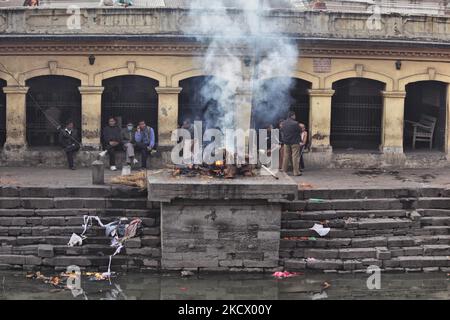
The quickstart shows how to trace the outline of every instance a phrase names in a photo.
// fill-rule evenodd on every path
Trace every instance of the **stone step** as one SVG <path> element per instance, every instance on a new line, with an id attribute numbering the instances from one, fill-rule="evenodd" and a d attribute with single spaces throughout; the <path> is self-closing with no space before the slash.
<path id="1" fill-rule="evenodd" d="M 348 271 L 361 270 L 367 270 L 367 267 L 375 265 L 385 270 L 392 270 L 392 269 L 404 271 L 411 271 L 415 270 L 420 271 L 425 270 L 422 268 L 448 268 L 450 265 L 450 259 L 446 256 L 402 256 L 394 258 L 382 260 L 374 258 L 351 259 L 347 260 L 337 259 L 317 259 L 313 258 L 307 259 L 299 258 L 295 259 L 285 259 L 282 263 L 286 271 L 301 271 L 307 269 L 327 271 L 333 271 L 344 270 Z"/>
<path id="2" fill-rule="evenodd" d="M 91 186 L 69 187 L 39 187 L 5 186 L 0 186 L 0 197 L 40 198 L 70 197 L 81 198 L 127 198 L 145 198 L 147 195 L 146 191 L 138 188 L 123 186 Z"/>
<path id="3" fill-rule="evenodd" d="M 325 222 L 324 226 L 334 229 L 348 229 L 371 230 L 397 229 L 404 228 L 419 227 L 419 223 L 415 222 L 408 218 L 404 219 L 398 218 L 357 218 L 345 219 L 339 218 L 341 219 L 323 220 L 287 220 L 282 221 L 282 229 L 294 229 L 311 228 L 316 223 Z"/>
<path id="4" fill-rule="evenodd" d="M 369 258 L 375 258 L 381 260 L 390 259 L 394 257 L 405 256 L 439 256 L 450 255 L 450 246 L 448 245 L 428 245 L 412 247 L 393 248 L 381 247 L 380 246 L 369 248 L 341 248 L 337 249 L 319 248 L 296 248 L 280 249 L 280 257 L 285 259 L 288 258 L 305 258 L 328 259 L 336 259 L 347 260 Z"/>
<path id="5" fill-rule="evenodd" d="M 412 230 L 415 235 L 449 235 L 450 233 L 450 226 L 425 226 L 420 229 L 416 230 Z"/>
<path id="6" fill-rule="evenodd" d="M 325 211 L 286 211 L 282 213 L 282 220 L 286 221 L 289 220 L 307 220 L 316 221 L 336 219 L 353 217 L 354 218 L 383 218 L 404 217 L 408 216 L 408 211 L 404 210 L 329 210 Z"/>
<path id="7" fill-rule="evenodd" d="M 450 226 L 450 216 L 440 216 L 438 217 L 422 217 L 420 220 L 421 225 L 424 226 Z"/>
<path id="8" fill-rule="evenodd" d="M 409 247 L 413 247 L 427 245 L 448 245 L 450 242 L 450 235 L 443 235 L 439 236 L 417 236 L 413 237 L 397 236 L 386 237 L 386 236 L 367 237 L 355 238 L 320 238 L 318 237 L 314 240 L 302 240 L 300 239 L 294 240 L 280 239 L 280 249 L 282 250 L 286 249 L 305 248 L 326 248 L 330 249 L 349 248 L 363 248 L 386 247 L 390 248 Z"/>
<path id="9" fill-rule="evenodd" d="M 57 198 L 29 198 L 7 197 L 0 197 L 0 209 L 16 209 L 20 208 L 29 209 L 67 209 L 90 208 L 116 208 L 139 209 L 143 209 L 148 208 L 148 202 L 146 198 L 124 199 L 126 198 Z"/>
<path id="10" fill-rule="evenodd" d="M 83 232 L 83 226 L 35 226 L 33 227 L 21 226 L 19 227 L 0 227 L 0 236 L 43 236 L 41 237 L 54 236 L 65 235 L 69 237 L 74 233 L 79 234 Z M 87 236 L 101 236 L 105 234 L 105 228 L 97 226 L 91 226 L 86 233 Z M 155 227 L 144 227 L 141 232 L 145 235 L 160 235 L 160 230 L 159 226 Z"/>
<path id="11" fill-rule="evenodd" d="M 287 202 L 283 202 L 283 208 L 287 211 L 312 211 L 335 210 L 396 210 L 403 209 L 410 210 L 418 208 L 423 209 L 450 209 L 450 197 L 429 197 L 427 198 L 403 198 L 399 199 L 389 198 L 379 198 L 357 199 L 347 198 L 349 199 L 318 199 L 298 200 Z"/>
<path id="12" fill-rule="evenodd" d="M 312 198 L 325 199 L 355 199 L 378 198 L 406 198 L 429 197 L 433 197 L 450 196 L 450 189 L 440 188 L 382 188 L 372 189 L 368 188 L 362 189 L 301 189 L 301 183 L 298 194 L 299 199 L 308 199 Z"/>
<path id="13" fill-rule="evenodd" d="M 450 210 L 442 209 L 417 209 L 417 212 L 423 217 L 450 217 Z"/>
<path id="14" fill-rule="evenodd" d="M 330 200 L 322 199 L 297 200 L 289 202 L 283 202 L 283 208 L 287 211 L 313 211 L 336 210 L 386 210 L 407 209 L 411 206 L 407 203 L 413 203 L 415 199 L 391 199 L 387 198 L 369 199 L 353 199 L 334 199 Z"/>
<path id="15" fill-rule="evenodd" d="M 402 256 L 398 257 L 383 261 L 383 266 L 387 267 L 391 267 L 412 268 L 438 267 L 450 267 L 450 258 L 447 256 Z"/>
<path id="16" fill-rule="evenodd" d="M 59 236 L 49 236 L 45 237 L 39 236 L 20 236 L 16 237 L 10 236 L 0 236 L 0 246 L 21 246 L 42 244 L 61 245 L 67 245 L 70 238 L 70 236 L 63 235 Z M 156 247 L 160 246 L 160 237 L 151 235 L 144 235 L 139 237 L 142 246 L 149 247 Z M 85 240 L 83 241 L 83 245 L 98 244 L 105 245 L 109 245 L 111 241 L 110 237 L 100 236 L 90 236 Z"/>
<path id="17" fill-rule="evenodd" d="M 41 216 L 33 217 L 14 217 L 10 216 L 6 217 L 3 217 L 0 211 L 0 227 L 30 227 L 34 228 L 41 227 L 72 226 L 80 226 L 84 223 L 82 216 L 49 216 L 39 217 Z M 139 217 L 142 221 L 142 225 L 145 227 L 154 227 L 159 225 L 155 218 L 147 218 L 145 214 L 144 216 Z M 118 218 L 123 216 L 118 216 L 116 217 L 104 217 L 101 219 L 104 224 L 114 221 Z M 136 217 L 138 215 L 132 215 Z M 96 220 L 94 223 L 97 224 Z"/>

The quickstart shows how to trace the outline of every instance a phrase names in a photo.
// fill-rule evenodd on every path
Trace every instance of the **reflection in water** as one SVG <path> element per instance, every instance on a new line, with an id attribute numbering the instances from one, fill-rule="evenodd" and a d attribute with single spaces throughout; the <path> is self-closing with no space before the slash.
<path id="1" fill-rule="evenodd" d="M 270 275 L 252 274 L 236 274 L 218 275 L 212 274 L 183 278 L 178 274 L 160 274 L 138 273 L 121 274 L 110 282 L 106 281 L 90 281 L 87 277 L 83 277 L 81 282 L 82 290 L 75 291 L 56 289 L 51 285 L 35 280 L 25 279 L 25 272 L 0 271 L 0 299 L 56 299 L 123 300 L 149 299 L 153 300 L 180 299 L 241 299 L 290 300 L 305 299 L 309 300 L 330 299 L 450 299 L 449 290 L 449 279 L 446 273 L 415 273 L 381 274 L 381 290 L 369 290 L 366 285 L 367 274 L 328 274 L 308 273 L 296 277 L 279 280 L 274 279 Z M 322 286 L 325 281 L 332 285 L 324 291 Z"/>

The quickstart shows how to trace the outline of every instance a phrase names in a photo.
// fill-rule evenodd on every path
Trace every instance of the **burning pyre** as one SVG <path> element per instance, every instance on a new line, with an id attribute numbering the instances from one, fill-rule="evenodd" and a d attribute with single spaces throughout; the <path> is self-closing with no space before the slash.
<path id="1" fill-rule="evenodd" d="M 191 165 L 180 166 L 176 166 L 173 171 L 172 176 L 179 176 L 194 177 L 203 176 L 213 178 L 219 178 L 232 179 L 238 176 L 250 177 L 255 176 L 255 166 L 250 164 L 243 164 L 239 165 L 233 164 L 226 164 L 226 162 L 222 160 L 218 160 L 212 164 L 208 164 L 204 163 L 200 165 L 191 164 Z"/>

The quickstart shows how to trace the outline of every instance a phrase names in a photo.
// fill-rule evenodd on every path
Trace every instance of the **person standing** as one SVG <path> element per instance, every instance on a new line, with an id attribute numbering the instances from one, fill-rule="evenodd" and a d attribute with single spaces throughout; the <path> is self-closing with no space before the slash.
<path id="1" fill-rule="evenodd" d="M 110 117 L 108 120 L 108 126 L 103 129 L 103 135 L 104 151 L 100 153 L 101 157 L 105 156 L 107 152 L 110 160 L 110 171 L 117 171 L 115 153 L 122 149 L 121 142 L 122 141 L 121 134 L 121 129 L 117 125 L 117 123 L 114 117 Z"/>
<path id="2" fill-rule="evenodd" d="M 300 155 L 300 143 L 301 135 L 299 123 L 295 120 L 296 116 L 294 112 L 290 111 L 288 115 L 288 118 L 282 122 L 281 129 L 281 133 L 284 145 L 284 150 L 282 170 L 287 173 L 289 163 L 291 160 L 293 168 L 293 176 L 300 176 L 301 174 L 299 169 Z"/>
<path id="3" fill-rule="evenodd" d="M 308 142 L 308 133 L 304 124 L 302 123 L 299 124 L 301 132 L 300 149 L 300 171 L 303 171 L 305 168 L 303 154 L 307 146 Z"/>
<path id="4" fill-rule="evenodd" d="M 78 131 L 74 127 L 73 122 L 69 120 L 64 128 L 60 130 L 59 135 L 59 142 L 63 149 L 66 154 L 67 159 L 68 163 L 69 169 L 75 170 L 74 163 L 74 154 L 80 149 L 80 145 L 78 141 Z"/>
<path id="5" fill-rule="evenodd" d="M 136 148 L 138 150 L 141 152 L 141 168 L 146 170 L 147 164 L 147 159 L 155 145 L 155 136 L 153 128 L 147 126 L 144 120 L 140 120 L 138 124 L 137 130 L 135 134 Z"/>
<path id="6" fill-rule="evenodd" d="M 135 158 L 135 132 L 133 122 L 129 121 L 128 120 L 126 128 L 122 129 L 121 133 L 122 143 L 124 149 L 126 153 L 126 161 L 127 165 L 131 165 L 131 163 L 135 164 L 138 162 Z"/>

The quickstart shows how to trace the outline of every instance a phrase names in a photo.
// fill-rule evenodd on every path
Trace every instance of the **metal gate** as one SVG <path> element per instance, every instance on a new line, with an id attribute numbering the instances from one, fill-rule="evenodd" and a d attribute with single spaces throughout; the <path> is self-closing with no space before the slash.
<path id="1" fill-rule="evenodd" d="M 336 92 L 332 99 L 331 130 L 331 145 L 335 148 L 372 149 L 377 149 L 381 142 L 382 107 L 383 103 L 381 92 L 384 85 L 376 81 L 364 79 L 352 80 L 341 80 L 333 87 Z M 359 94 L 352 94 L 348 87 L 354 87 L 351 89 Z"/>
<path id="2" fill-rule="evenodd" d="M 30 146 L 58 146 L 58 131 L 54 123 L 60 125 L 64 125 L 69 119 L 73 121 L 76 128 L 81 131 L 81 96 L 78 88 L 81 84 L 79 80 L 63 76 L 41 76 L 28 80 L 26 85 L 30 88 L 27 95 L 26 104 L 27 141 Z M 54 119 L 50 122 L 48 118 Z"/>
<path id="3" fill-rule="evenodd" d="M 102 95 L 102 128 L 107 125 L 108 117 L 115 117 L 119 126 L 126 127 L 126 122 L 131 121 L 136 127 L 139 121 L 143 120 L 154 129 L 157 138 L 158 110 L 158 97 L 155 89 L 158 85 L 158 81 L 148 78 L 140 76 L 131 76 L 121 76 L 112 78 L 103 81 L 104 91 Z"/>

